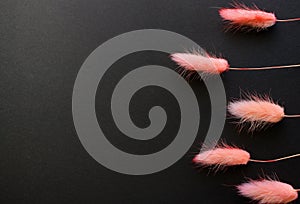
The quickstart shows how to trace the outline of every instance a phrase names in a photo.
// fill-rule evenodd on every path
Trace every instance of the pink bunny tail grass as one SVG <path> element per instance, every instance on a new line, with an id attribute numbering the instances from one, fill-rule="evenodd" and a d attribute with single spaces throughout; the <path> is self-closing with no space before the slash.
<path id="1" fill-rule="evenodd" d="M 245 183 L 238 186 L 237 187 L 239 194 L 243 196 L 259 202 L 261 204 L 267 204 L 265 203 L 271 204 L 288 203 L 298 198 L 298 195 L 297 190 L 294 189 L 291 185 L 277 181 L 268 179 L 262 179 L 264 180 L 252 181 L 248 182 L 250 183 Z"/>
<path id="2" fill-rule="evenodd" d="M 183 68 L 184 70 L 183 74 L 186 72 L 198 72 L 211 75 L 220 74 L 228 70 L 229 70 L 229 65 L 227 60 L 220 58 L 213 57 L 209 55 L 206 53 L 203 54 L 198 52 L 193 52 L 195 53 L 177 53 L 171 54 L 171 59 L 176 62 L 179 66 Z"/>
<path id="3" fill-rule="evenodd" d="M 219 14 L 223 19 L 225 21 L 229 22 L 229 28 L 235 29 L 240 30 L 238 29 L 249 28 L 254 29 L 258 31 L 263 30 L 274 25 L 275 24 L 277 20 L 276 16 L 272 13 L 269 13 L 261 10 L 256 7 L 254 8 L 250 8 L 244 5 L 239 4 L 235 4 L 233 8 L 222 8 L 219 10 Z"/>
<path id="4" fill-rule="evenodd" d="M 240 165 L 245 165 L 249 162 L 250 158 L 250 154 L 246 151 L 238 148 L 223 144 L 223 145 L 220 146 L 210 150 L 205 151 L 201 153 L 200 153 L 194 157 L 193 161 L 195 164 L 199 164 L 203 166 L 211 166 L 222 167 Z"/>
<path id="5" fill-rule="evenodd" d="M 271 98 L 267 96 L 263 97 L 259 96 L 249 96 L 248 99 L 231 102 L 228 106 L 228 110 L 231 115 L 235 118 L 240 119 L 240 125 L 248 121 L 251 125 L 249 131 L 265 127 L 266 125 L 279 122 L 285 117 L 284 108 L 275 103 Z"/>

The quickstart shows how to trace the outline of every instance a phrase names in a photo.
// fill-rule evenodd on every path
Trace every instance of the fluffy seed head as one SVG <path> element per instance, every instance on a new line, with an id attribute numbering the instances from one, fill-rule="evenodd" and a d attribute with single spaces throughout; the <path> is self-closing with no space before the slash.
<path id="1" fill-rule="evenodd" d="M 284 108 L 275 103 L 274 102 L 273 100 L 268 97 L 253 96 L 249 96 L 249 98 L 247 99 L 231 102 L 228 106 L 228 110 L 230 114 L 236 118 L 240 119 L 241 123 L 246 122 L 250 122 L 253 128 L 256 128 L 263 127 L 267 124 L 272 123 L 276 123 L 280 121 L 284 118 Z"/>
<path id="2" fill-rule="evenodd" d="M 245 183 L 238 186 L 237 187 L 238 190 L 241 195 L 249 198 L 253 200 L 257 201 L 262 204 L 266 203 L 271 204 L 288 203 L 298 198 L 298 194 L 297 192 L 291 185 L 277 181 L 264 179 L 265 180 L 253 181 L 248 182 L 250 183 Z"/>
<path id="3" fill-rule="evenodd" d="M 247 151 L 234 147 L 233 147 L 226 145 L 222 145 L 224 146 L 217 147 L 211 150 L 203 151 L 205 152 L 200 153 L 194 157 L 193 162 L 197 164 L 200 164 L 204 166 L 219 166 L 223 167 L 227 166 L 244 165 L 248 163 L 250 159 L 250 155 Z"/>
<path id="4" fill-rule="evenodd" d="M 209 74 L 219 74 L 228 70 L 229 69 L 229 65 L 227 60 L 210 56 L 206 53 L 205 54 L 199 53 L 176 53 L 171 55 L 171 59 L 174 61 L 181 67 L 188 71 L 192 71 L 201 72 Z"/>
<path id="5" fill-rule="evenodd" d="M 275 15 L 272 13 L 270 13 L 260 10 L 257 8 L 252 9 L 243 5 L 235 5 L 235 8 L 223 8 L 219 10 L 219 13 L 222 18 L 226 21 L 230 22 L 230 24 L 236 28 L 247 27 L 252 28 L 258 30 L 262 30 L 272 26 L 276 23 L 277 20 Z"/>

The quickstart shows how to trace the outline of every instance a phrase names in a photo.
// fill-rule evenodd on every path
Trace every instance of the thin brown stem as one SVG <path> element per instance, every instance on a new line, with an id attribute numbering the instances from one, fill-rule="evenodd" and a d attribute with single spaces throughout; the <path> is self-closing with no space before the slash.
<path id="1" fill-rule="evenodd" d="M 249 161 L 253 162 L 262 163 L 267 163 L 276 162 L 284 160 L 293 158 L 298 157 L 300 157 L 300 154 L 294 154 L 296 155 L 292 155 L 276 159 L 268 160 L 260 160 L 250 159 Z"/>
<path id="2" fill-rule="evenodd" d="M 230 67 L 229 70 L 238 70 L 243 71 L 247 70 L 252 71 L 263 70 L 278 69 L 287 68 L 291 68 L 300 67 L 300 64 L 296 64 L 292 65 L 288 65 L 276 66 L 258 67 L 254 68 L 255 67 L 247 68 L 238 68 Z"/>
<path id="3" fill-rule="evenodd" d="M 296 118 L 300 117 L 300 115 L 284 115 L 284 117 L 289 118 Z"/>
<path id="4" fill-rule="evenodd" d="M 300 18 L 292 18 L 290 19 L 277 19 L 277 22 L 290 22 L 299 21 L 300 19 Z"/>

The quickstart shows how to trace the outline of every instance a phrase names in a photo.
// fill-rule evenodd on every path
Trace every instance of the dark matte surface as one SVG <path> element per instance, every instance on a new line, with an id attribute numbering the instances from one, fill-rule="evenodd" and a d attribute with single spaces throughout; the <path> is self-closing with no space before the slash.
<path id="1" fill-rule="evenodd" d="M 35 0 L 31 1 L 1 0 L 0 5 L 0 63 L 1 67 L 0 82 L 0 111 L 1 116 L 0 141 L 0 203 L 7 203 L 203 203 L 207 204 L 234 203 L 248 203 L 248 201 L 236 195 L 233 186 L 243 181 L 244 177 L 256 178 L 260 175 L 276 173 L 280 179 L 300 188 L 299 158 L 274 164 L 252 164 L 209 175 L 207 170 L 196 171 L 190 163 L 193 153 L 196 152 L 206 132 L 209 122 L 209 100 L 204 84 L 195 80 L 191 85 L 198 97 L 201 111 L 202 122 L 197 140 L 191 149 L 179 162 L 162 172 L 145 176 L 130 176 L 118 174 L 103 167 L 91 158 L 81 145 L 75 131 L 72 119 L 71 104 L 72 89 L 77 72 L 88 55 L 102 43 L 116 35 L 137 29 L 156 28 L 174 31 L 190 38 L 206 49 L 218 53 L 230 60 L 232 66 L 258 66 L 299 63 L 299 42 L 300 28 L 299 23 L 279 24 L 268 31 L 260 33 L 236 34 L 222 32 L 222 24 L 214 7 L 227 6 L 229 2 L 224 0 L 205 1 L 201 0 L 180 1 L 154 0 L 117 1 L 111 0 L 75 0 L 71 1 Z M 223 78 L 228 98 L 240 97 L 240 90 L 271 94 L 274 99 L 285 105 L 287 113 L 299 113 L 300 68 L 265 72 L 231 72 L 224 74 Z M 228 142 L 245 147 L 257 158 L 266 159 L 300 152 L 299 119 L 288 119 L 263 132 L 252 136 L 246 133 L 239 135 L 234 126 L 227 123 L 222 137 Z M 136 94 L 133 103 L 138 104 L 131 107 L 132 118 L 140 127 L 147 126 L 146 114 L 149 106 L 160 105 L 173 114 L 168 123 L 177 124 L 178 105 L 171 96 L 154 87 L 149 87 L 146 95 L 142 90 Z M 141 154 L 159 150 L 167 145 L 172 139 L 174 130 L 170 127 L 164 136 L 141 147 L 137 144 L 125 139 L 118 139 L 117 132 L 112 135 L 112 142 L 121 149 Z M 255 0 L 257 6 L 276 13 L 280 18 L 299 17 L 300 2 L 296 0 L 279 0 L 270 2 L 269 0 Z M 153 58 L 142 53 L 136 60 L 124 60 L 121 65 L 130 69 L 140 63 L 161 60 L 161 64 L 176 69 L 175 65 L 161 55 L 153 53 Z M 101 105 L 101 96 L 97 96 L 97 115 L 106 110 Z M 105 124 L 108 129 L 115 127 L 108 117 Z M 107 78 L 106 86 L 113 86 L 114 80 Z"/>

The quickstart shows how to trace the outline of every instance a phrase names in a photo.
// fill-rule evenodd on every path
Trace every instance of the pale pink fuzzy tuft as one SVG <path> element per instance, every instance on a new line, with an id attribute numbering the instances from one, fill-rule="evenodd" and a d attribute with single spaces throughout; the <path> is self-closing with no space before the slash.
<path id="1" fill-rule="evenodd" d="M 250 95 L 248 99 L 247 99 L 231 102 L 228 106 L 228 110 L 230 114 L 236 118 L 240 119 L 241 123 L 246 122 L 250 122 L 252 128 L 258 128 L 263 127 L 267 124 L 272 123 L 276 123 L 280 121 L 284 118 L 285 114 L 284 112 L 284 108 L 275 103 L 274 102 L 273 100 L 268 97 L 251 96 Z"/>
<path id="2" fill-rule="evenodd" d="M 226 21 L 230 22 L 233 27 L 237 28 L 248 27 L 253 28 L 258 30 L 262 30 L 272 26 L 276 23 L 277 19 L 275 15 L 272 13 L 270 13 L 260 10 L 257 8 L 252 9 L 243 5 L 235 5 L 235 8 L 223 8 L 219 10 L 219 13 L 222 18 Z"/>
<path id="3" fill-rule="evenodd" d="M 298 194 L 297 192 L 291 185 L 277 181 L 264 179 L 265 180 L 255 181 L 250 181 L 249 183 L 245 183 L 238 186 L 237 187 L 238 190 L 240 194 L 253 200 L 257 201 L 261 204 L 267 204 L 265 203 L 271 204 L 288 203 L 298 198 Z"/>
<path id="4" fill-rule="evenodd" d="M 229 65 L 227 61 L 227 60 L 220 58 L 212 57 L 207 54 L 193 53 L 175 53 L 171 55 L 171 59 L 174 61 L 181 67 L 188 71 L 192 71 L 201 72 L 209 74 L 219 74 L 228 70 L 229 69 Z"/>
<path id="5" fill-rule="evenodd" d="M 204 166 L 216 166 L 221 167 L 230 166 L 241 165 L 245 165 L 249 162 L 250 158 L 250 154 L 246 151 L 238 148 L 229 146 L 227 145 L 222 145 L 224 146 L 217 147 L 211 150 L 203 151 L 205 152 L 200 153 L 194 157 L 193 162 L 197 164 L 200 164 Z"/>

